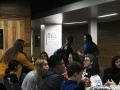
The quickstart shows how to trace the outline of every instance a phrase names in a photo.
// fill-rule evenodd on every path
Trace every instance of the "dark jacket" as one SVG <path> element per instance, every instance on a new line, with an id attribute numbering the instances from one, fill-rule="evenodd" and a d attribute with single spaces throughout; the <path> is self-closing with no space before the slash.
<path id="1" fill-rule="evenodd" d="M 99 72 L 98 68 L 94 67 L 91 68 L 87 69 L 86 68 L 86 72 L 84 76 L 84 77 L 88 77 L 89 78 L 94 75 L 98 74 L 99 76 Z"/>
<path id="2" fill-rule="evenodd" d="M 43 70 L 42 75 L 42 79 L 38 87 L 38 90 L 60 90 L 61 83 L 63 82 L 64 78 L 63 76 L 56 73 L 50 70 Z"/>
<path id="3" fill-rule="evenodd" d="M 84 89 L 80 87 L 78 83 L 76 81 L 68 80 L 65 79 L 63 83 L 62 82 L 60 90 L 84 90 Z"/>

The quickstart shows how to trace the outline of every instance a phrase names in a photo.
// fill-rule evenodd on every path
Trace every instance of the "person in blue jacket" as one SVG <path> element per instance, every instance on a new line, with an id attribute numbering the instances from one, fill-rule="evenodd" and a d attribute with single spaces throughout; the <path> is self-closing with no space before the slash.
<path id="1" fill-rule="evenodd" d="M 66 78 L 61 85 L 61 86 L 60 90 L 84 90 L 83 86 L 79 86 L 81 85 L 79 84 L 81 80 L 82 74 L 82 72 L 84 69 L 83 65 L 77 62 L 74 61 L 72 62 L 67 65 L 67 68 L 68 80 Z"/>
<path id="2" fill-rule="evenodd" d="M 82 49 L 82 52 L 78 51 L 76 52 L 81 56 L 83 56 L 83 61 L 84 59 L 85 54 L 92 54 L 93 55 L 95 59 L 93 63 L 93 67 L 95 67 L 99 68 L 98 58 L 99 52 L 98 46 L 92 41 L 92 38 L 90 34 L 86 34 L 86 36 L 85 34 L 83 39 L 84 41 L 84 45 Z"/>

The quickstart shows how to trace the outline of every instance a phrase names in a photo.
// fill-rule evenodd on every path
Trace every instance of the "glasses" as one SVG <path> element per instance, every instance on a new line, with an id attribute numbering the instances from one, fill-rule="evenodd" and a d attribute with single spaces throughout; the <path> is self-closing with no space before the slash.
<path id="1" fill-rule="evenodd" d="M 89 60 L 84 60 L 84 62 L 87 62 L 91 60 Z"/>

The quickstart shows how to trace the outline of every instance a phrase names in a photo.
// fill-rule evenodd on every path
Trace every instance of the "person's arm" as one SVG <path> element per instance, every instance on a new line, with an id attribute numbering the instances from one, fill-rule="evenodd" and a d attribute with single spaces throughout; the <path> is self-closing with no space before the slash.
<path id="1" fill-rule="evenodd" d="M 79 52 L 81 51 L 77 51 L 78 55 L 83 56 L 86 54 Z"/>
<path id="2" fill-rule="evenodd" d="M 27 68 L 32 70 L 34 67 L 35 66 L 31 63 L 30 62 L 26 57 L 24 54 L 20 53 L 19 52 L 16 58 L 15 58 L 18 62 L 24 66 L 28 67 Z"/>

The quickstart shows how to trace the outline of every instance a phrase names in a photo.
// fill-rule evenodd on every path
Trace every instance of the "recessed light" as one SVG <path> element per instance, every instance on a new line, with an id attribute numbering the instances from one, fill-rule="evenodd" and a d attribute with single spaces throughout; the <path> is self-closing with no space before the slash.
<path id="1" fill-rule="evenodd" d="M 75 24 L 82 23 L 86 23 L 88 21 L 83 21 L 79 22 L 75 22 L 65 23 L 62 24 Z"/>
<path id="2" fill-rule="evenodd" d="M 98 16 L 97 18 L 109 17 L 110 16 L 118 15 L 118 13 L 111 13 L 113 14 L 109 14 Z"/>

